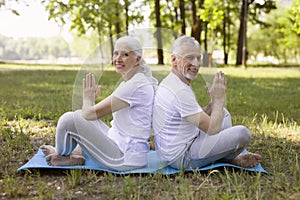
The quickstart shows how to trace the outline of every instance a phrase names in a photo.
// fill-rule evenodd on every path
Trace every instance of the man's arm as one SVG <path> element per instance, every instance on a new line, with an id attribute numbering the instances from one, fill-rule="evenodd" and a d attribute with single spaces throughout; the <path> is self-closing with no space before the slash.
<path id="1" fill-rule="evenodd" d="M 226 81 L 224 73 L 220 72 L 218 72 L 215 76 L 212 87 L 211 87 L 209 92 L 212 98 L 211 107 L 211 112 L 210 116 L 205 112 L 196 113 L 196 114 L 187 117 L 187 120 L 199 127 L 200 129 L 204 131 L 208 134 L 211 135 L 216 134 L 220 132 L 223 120 L 224 114 L 223 108 L 224 108 L 225 97 L 226 85 Z M 207 107 L 206 109 L 208 112 L 210 108 Z"/>
<path id="2" fill-rule="evenodd" d="M 211 115 L 212 111 L 212 101 L 210 101 L 206 106 L 202 108 L 205 113 L 209 116 Z"/>

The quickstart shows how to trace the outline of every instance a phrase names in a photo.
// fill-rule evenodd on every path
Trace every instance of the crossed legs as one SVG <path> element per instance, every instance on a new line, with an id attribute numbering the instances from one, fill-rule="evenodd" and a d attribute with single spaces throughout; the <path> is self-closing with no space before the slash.
<path id="1" fill-rule="evenodd" d="M 46 156 L 46 160 L 49 165 L 57 166 L 74 165 L 82 165 L 85 163 L 85 159 L 82 155 L 83 152 L 100 166 L 112 169 L 123 169 L 124 155 L 119 148 L 107 135 L 109 127 L 100 120 L 87 120 L 82 117 L 82 110 L 76 110 L 78 111 L 64 113 L 60 118 L 56 130 L 56 143 L 55 147 L 48 145 L 42 145 L 41 148 Z"/>
<path id="2" fill-rule="evenodd" d="M 56 149 L 53 146 L 49 145 L 43 145 L 39 148 L 41 148 L 43 152 L 46 156 L 46 161 L 49 166 L 63 166 L 80 165 L 84 165 L 85 161 L 85 159 L 82 155 L 82 151 L 80 146 L 78 144 L 76 147 L 72 152 L 70 155 L 61 155 L 56 153 Z"/>
<path id="3" fill-rule="evenodd" d="M 262 156 L 258 154 L 249 152 L 245 154 L 241 154 L 250 141 L 250 132 L 246 127 L 241 125 L 232 127 L 231 117 L 229 112 L 224 108 L 224 118 L 222 126 L 222 130 L 220 133 L 211 136 L 201 131 L 200 132 L 198 137 L 194 140 L 189 148 L 186 153 L 181 157 L 173 162 L 171 166 L 175 168 L 196 168 L 204 166 L 212 163 L 218 161 L 224 162 L 232 164 L 246 168 L 254 167 L 261 162 Z"/>
<path id="4" fill-rule="evenodd" d="M 200 133 L 200 135 L 192 144 L 188 153 L 188 162 L 189 167 L 197 167 L 206 165 L 212 163 L 216 161 L 220 161 L 232 164 L 246 168 L 253 167 L 260 163 L 262 158 L 259 154 L 248 152 L 245 154 L 240 154 L 245 148 L 250 141 L 250 134 L 249 130 L 245 127 L 239 125 L 222 130 L 220 133 L 209 137 L 206 133 Z"/>

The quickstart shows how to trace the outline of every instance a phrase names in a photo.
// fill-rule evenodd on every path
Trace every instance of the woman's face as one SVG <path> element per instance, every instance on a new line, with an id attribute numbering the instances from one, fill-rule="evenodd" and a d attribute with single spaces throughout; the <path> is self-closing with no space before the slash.
<path id="1" fill-rule="evenodd" d="M 134 52 L 132 50 L 126 42 L 117 42 L 115 46 L 114 52 L 113 55 L 113 63 L 115 67 L 116 72 L 121 74 L 123 75 L 129 72 L 137 65 L 140 58 L 140 57 L 135 56 Z"/>

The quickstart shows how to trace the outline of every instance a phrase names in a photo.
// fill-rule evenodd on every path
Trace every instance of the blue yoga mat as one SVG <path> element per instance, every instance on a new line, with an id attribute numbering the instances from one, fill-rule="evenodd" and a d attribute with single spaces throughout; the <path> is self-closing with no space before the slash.
<path id="1" fill-rule="evenodd" d="M 143 168 L 127 171 L 115 171 L 103 168 L 99 166 L 88 157 L 84 155 L 86 159 L 85 165 L 77 166 L 49 166 L 46 162 L 45 155 L 40 148 L 39 151 L 25 164 L 18 169 L 18 171 L 28 169 L 79 169 L 96 170 L 108 172 L 116 174 L 142 174 L 149 173 L 153 174 L 155 173 L 168 174 L 172 174 L 179 173 L 180 170 L 172 168 L 163 164 L 159 159 L 155 151 L 150 151 L 148 154 L 148 165 Z M 257 172 L 268 173 L 260 164 L 253 168 L 242 168 L 242 167 L 226 163 L 215 163 L 201 168 L 195 169 L 188 169 L 185 171 L 193 171 L 197 170 L 200 171 L 204 171 L 213 169 L 221 167 L 233 167 L 250 171 Z M 243 153 L 247 152 L 246 149 Z"/>

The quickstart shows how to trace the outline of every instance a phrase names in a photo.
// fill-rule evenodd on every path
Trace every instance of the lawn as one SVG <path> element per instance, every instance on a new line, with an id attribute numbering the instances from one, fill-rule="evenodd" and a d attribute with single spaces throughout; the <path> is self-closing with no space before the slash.
<path id="1" fill-rule="evenodd" d="M 1 156 L 0 163 L 0 198 L 5 199 L 300 199 L 300 173 L 299 164 L 300 142 L 300 68 L 235 68 L 231 67 L 217 69 L 224 71 L 227 75 L 227 93 L 226 106 L 231 113 L 234 124 L 245 124 L 252 133 L 252 140 L 248 150 L 263 154 L 262 166 L 270 173 L 268 175 L 227 168 L 200 173 L 196 172 L 182 173 L 174 175 L 146 174 L 126 176 L 100 172 L 76 170 L 65 171 L 53 170 L 36 170 L 20 172 L 15 171 L 35 154 L 42 143 L 54 144 L 55 129 L 58 118 L 64 112 L 80 107 L 80 79 L 86 71 L 77 66 L 48 66 L 0 65 L 0 69 L 5 68 L 11 70 L 0 70 L 0 152 Z M 98 99 L 100 100 L 109 94 L 120 80 L 120 76 L 109 70 L 101 73 L 100 81 L 103 91 Z M 200 76 L 192 84 L 199 102 L 207 103 L 208 99 L 204 86 L 204 82 Z M 168 72 L 167 66 L 165 70 L 154 70 L 154 74 L 160 81 Z M 103 120 L 107 123 L 112 119 L 109 115 Z"/>

